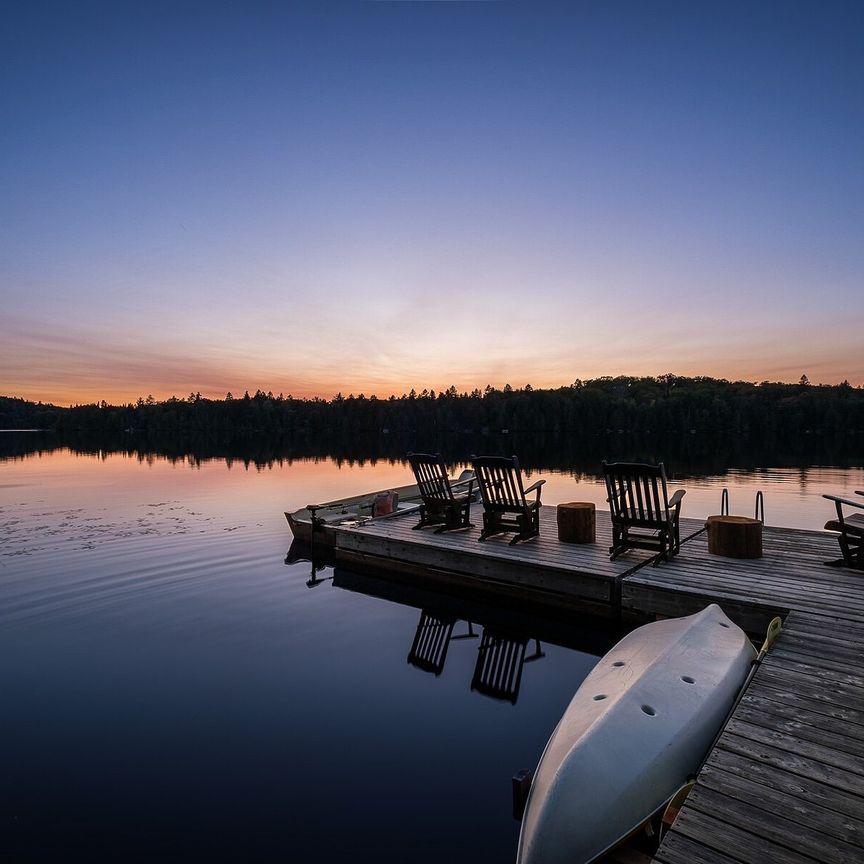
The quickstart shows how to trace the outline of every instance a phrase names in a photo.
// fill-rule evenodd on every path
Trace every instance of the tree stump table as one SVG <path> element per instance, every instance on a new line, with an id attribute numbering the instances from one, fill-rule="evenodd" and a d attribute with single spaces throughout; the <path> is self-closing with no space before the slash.
<path id="1" fill-rule="evenodd" d="M 762 531 L 763 523 L 759 520 L 747 517 L 724 515 L 714 515 L 708 517 L 706 524 L 708 536 L 708 550 L 710 554 L 739 559 L 753 559 L 762 557 Z"/>
<path id="2" fill-rule="evenodd" d="M 557 524 L 559 541 L 569 543 L 596 543 L 596 513 L 594 504 L 585 502 L 571 502 L 557 505 Z"/>

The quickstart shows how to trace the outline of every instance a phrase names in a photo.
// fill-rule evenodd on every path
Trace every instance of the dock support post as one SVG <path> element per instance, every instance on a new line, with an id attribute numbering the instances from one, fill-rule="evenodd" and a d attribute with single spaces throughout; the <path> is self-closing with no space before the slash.
<path id="1" fill-rule="evenodd" d="M 522 820 L 528 796 L 533 778 L 533 771 L 528 769 L 524 769 L 517 772 L 512 778 L 513 817 L 518 821 Z"/>

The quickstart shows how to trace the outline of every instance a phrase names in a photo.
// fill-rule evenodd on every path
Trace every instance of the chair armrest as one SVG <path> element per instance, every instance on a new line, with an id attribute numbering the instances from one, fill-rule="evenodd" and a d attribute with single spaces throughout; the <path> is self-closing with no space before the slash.
<path id="1" fill-rule="evenodd" d="M 668 505 L 670 508 L 680 506 L 681 501 L 686 493 L 686 490 L 678 489 L 669 500 Z"/>
<path id="2" fill-rule="evenodd" d="M 524 490 L 524 494 L 527 495 L 532 492 L 539 489 L 546 481 L 545 479 L 540 479 L 533 484 L 529 487 Z"/>
<path id="3" fill-rule="evenodd" d="M 864 503 L 857 501 L 837 496 L 827 494 L 823 494 L 823 498 L 833 501 L 837 503 L 843 504 L 857 508 L 864 509 Z"/>
<path id="4" fill-rule="evenodd" d="M 856 489 L 855 494 L 860 496 L 864 496 L 864 490 L 857 490 Z"/>
<path id="5" fill-rule="evenodd" d="M 458 488 L 467 485 L 473 484 L 477 479 L 476 477 L 472 477 L 467 479 L 454 482 L 451 482 L 451 488 Z"/>

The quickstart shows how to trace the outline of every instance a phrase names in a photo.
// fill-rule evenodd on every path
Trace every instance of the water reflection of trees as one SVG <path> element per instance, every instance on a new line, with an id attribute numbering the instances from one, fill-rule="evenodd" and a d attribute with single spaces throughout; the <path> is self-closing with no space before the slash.
<path id="1" fill-rule="evenodd" d="M 171 435 L 71 433 L 5 433 L 0 436 L 0 459 L 13 459 L 67 449 L 77 454 L 102 457 L 118 453 L 144 462 L 162 459 L 194 465 L 215 460 L 251 468 L 282 467 L 298 460 L 335 460 L 338 465 L 401 464 L 410 450 L 440 452 L 451 467 L 468 460 L 471 454 L 517 454 L 526 470 L 562 472 L 577 477 L 598 478 L 602 460 L 664 462 L 674 476 L 718 476 L 730 470 L 753 470 L 769 467 L 807 468 L 814 465 L 848 467 L 864 465 L 864 445 L 859 436 L 808 435 L 795 437 L 698 433 L 683 435 L 638 435 L 614 432 L 592 435 L 537 433 L 521 434 L 463 434 L 441 437 L 429 433 L 345 435 L 332 431 L 312 436 L 233 435 L 205 433 Z"/>
<path id="2" fill-rule="evenodd" d="M 348 464 L 402 459 L 407 451 L 440 452 L 451 462 L 463 461 L 472 453 L 517 453 L 525 467 L 595 474 L 602 458 L 660 460 L 681 474 L 715 474 L 727 467 L 860 463 L 864 430 L 864 388 L 847 384 L 811 386 L 804 375 L 798 384 L 734 382 L 710 378 L 666 375 L 655 377 L 605 377 L 553 389 L 494 387 L 460 393 L 453 387 L 437 393 L 425 390 L 385 399 L 362 394 L 323 399 L 301 399 L 259 391 L 241 398 L 209 399 L 198 394 L 158 401 L 150 397 L 120 407 L 102 403 L 63 409 L 0 396 L 0 428 L 44 426 L 57 432 L 57 446 L 67 445 L 80 452 L 122 452 L 142 458 L 157 457 L 190 461 L 216 459 L 265 466 L 299 458 L 334 458 Z M 17 446 L 0 440 L 0 447 Z M 44 440 L 35 447 L 51 446 Z"/>

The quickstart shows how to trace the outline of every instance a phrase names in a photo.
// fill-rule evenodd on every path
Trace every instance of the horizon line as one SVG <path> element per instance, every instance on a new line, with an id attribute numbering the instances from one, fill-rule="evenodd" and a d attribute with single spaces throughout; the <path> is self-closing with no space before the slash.
<path id="1" fill-rule="evenodd" d="M 507 393 L 507 387 L 514 392 L 559 390 L 573 387 L 578 382 L 626 379 L 647 381 L 651 380 L 658 381 L 666 377 L 685 380 L 707 380 L 732 384 L 746 384 L 757 387 L 764 385 L 779 385 L 790 386 L 802 383 L 802 379 L 806 379 L 806 385 L 817 387 L 837 387 L 845 384 L 857 390 L 864 386 L 864 382 L 854 383 L 847 378 L 833 382 L 812 380 L 805 372 L 798 380 L 765 380 L 757 381 L 741 378 L 733 379 L 708 375 L 681 375 L 670 371 L 659 375 L 633 375 L 623 374 L 598 376 L 591 378 L 575 378 L 569 382 L 556 385 L 535 386 L 528 382 L 519 386 L 513 386 L 508 383 L 497 386 L 490 383 L 470 388 L 458 388 L 453 384 L 441 388 L 426 387 L 419 391 L 415 386 L 401 393 L 380 391 L 372 392 L 344 393 L 340 390 L 328 395 L 318 391 L 305 391 L 298 395 L 281 391 L 276 394 L 272 388 L 265 390 L 259 387 L 252 393 L 248 387 L 244 388 L 241 395 L 237 395 L 230 389 L 217 394 L 212 389 L 208 392 L 192 391 L 186 396 L 165 392 L 157 394 L 150 392 L 120 401 L 90 398 L 79 401 L 68 397 L 49 400 L 8 393 L 0 393 L 0 398 L 17 399 L 34 404 L 71 408 L 104 403 L 112 407 L 124 407 L 151 399 L 157 404 L 173 400 L 187 401 L 191 395 L 212 401 L 226 401 L 229 395 L 235 400 L 243 400 L 247 394 L 252 398 L 259 394 L 276 398 L 310 401 L 317 399 L 333 401 L 341 396 L 345 399 L 362 397 L 385 401 L 410 397 L 410 393 L 414 391 L 416 397 L 422 398 L 422 393 L 439 395 L 455 388 L 457 396 L 471 395 L 475 390 L 483 394 L 488 390 Z"/>

